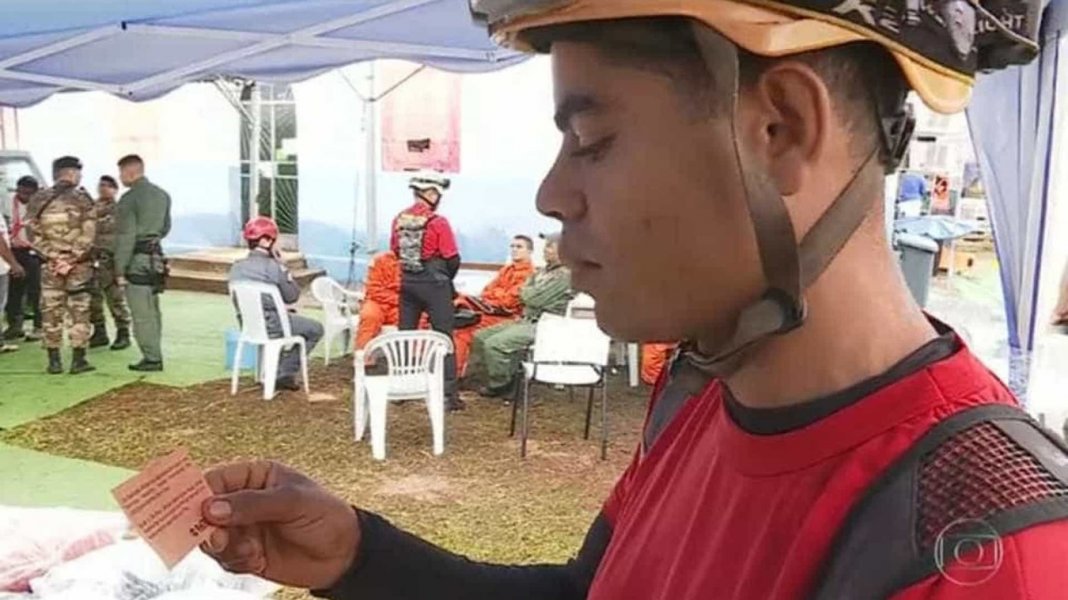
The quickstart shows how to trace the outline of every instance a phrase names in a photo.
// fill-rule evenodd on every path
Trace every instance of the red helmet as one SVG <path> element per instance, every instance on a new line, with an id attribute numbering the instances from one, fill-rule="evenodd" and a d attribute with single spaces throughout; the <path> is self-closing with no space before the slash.
<path id="1" fill-rule="evenodd" d="M 279 238 L 279 230 L 277 225 L 273 219 L 263 216 L 258 216 L 249 220 L 245 226 L 243 232 L 244 239 L 248 241 L 256 241 L 262 238 L 269 238 L 275 240 Z"/>

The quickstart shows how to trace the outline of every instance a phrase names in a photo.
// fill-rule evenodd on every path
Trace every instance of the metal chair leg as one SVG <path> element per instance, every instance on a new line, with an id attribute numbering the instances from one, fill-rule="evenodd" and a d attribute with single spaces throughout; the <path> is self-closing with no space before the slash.
<path id="1" fill-rule="evenodd" d="M 601 406 L 602 428 L 601 459 L 603 460 L 607 460 L 607 441 L 608 437 L 607 422 L 607 382 L 603 382 L 602 385 L 602 408 Z"/>
<path id="2" fill-rule="evenodd" d="M 527 442 L 529 430 L 528 424 L 529 400 L 529 396 L 530 384 L 529 380 L 524 380 L 522 420 L 521 443 L 521 458 L 526 458 Z"/>
<path id="3" fill-rule="evenodd" d="M 519 388 L 518 385 L 515 397 L 513 397 L 511 415 L 511 422 L 509 436 L 510 438 L 515 436 L 517 420 L 517 414 L 520 401 L 518 397 L 519 393 Z M 524 382 L 526 381 L 524 377 Z"/>
<path id="4" fill-rule="evenodd" d="M 594 394 L 594 387 L 590 386 L 588 390 L 587 406 L 585 422 L 584 437 L 585 440 L 589 440 Z"/>

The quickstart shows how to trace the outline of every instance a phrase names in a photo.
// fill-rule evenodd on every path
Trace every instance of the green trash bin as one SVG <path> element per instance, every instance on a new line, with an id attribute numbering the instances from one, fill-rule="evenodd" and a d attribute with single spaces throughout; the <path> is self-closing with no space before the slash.
<path id="1" fill-rule="evenodd" d="M 900 233 L 896 235 L 895 242 L 898 251 L 900 264 L 907 284 L 914 298 L 921 307 L 925 307 L 927 303 L 931 279 L 934 267 L 934 261 L 939 249 L 938 243 L 926 237 L 912 234 Z"/>

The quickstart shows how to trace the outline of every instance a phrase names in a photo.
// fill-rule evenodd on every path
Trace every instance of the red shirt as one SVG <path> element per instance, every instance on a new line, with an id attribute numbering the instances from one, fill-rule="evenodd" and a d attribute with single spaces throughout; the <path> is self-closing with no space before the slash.
<path id="1" fill-rule="evenodd" d="M 440 215 L 435 215 L 427 224 L 423 240 L 422 259 L 426 260 L 437 257 L 444 259 L 449 259 L 458 255 L 459 253 L 452 229 L 447 219 Z M 410 207 L 404 210 L 401 214 L 431 215 L 436 213 L 423 202 L 417 202 Z M 399 252 L 399 246 L 397 236 L 397 218 L 394 218 L 391 230 L 391 248 L 395 254 Z"/>
<path id="2" fill-rule="evenodd" d="M 983 403 L 1016 403 L 1005 387 L 962 346 L 951 357 L 928 366 L 807 427 L 779 435 L 752 435 L 737 427 L 724 408 L 724 390 L 715 381 L 699 397 L 690 399 L 645 455 L 636 456 L 605 505 L 604 513 L 612 528 L 611 539 L 589 592 L 589 600 L 801 600 L 811 593 L 815 578 L 848 511 L 877 476 L 937 422 L 963 409 Z M 1020 598 L 1043 600 L 1063 599 L 1068 588 L 1068 522 L 1060 521 L 1023 530 L 1003 540 L 1004 559 L 995 576 L 978 587 L 963 587 L 937 575 L 894 596 L 894 600 L 998 600 Z"/>

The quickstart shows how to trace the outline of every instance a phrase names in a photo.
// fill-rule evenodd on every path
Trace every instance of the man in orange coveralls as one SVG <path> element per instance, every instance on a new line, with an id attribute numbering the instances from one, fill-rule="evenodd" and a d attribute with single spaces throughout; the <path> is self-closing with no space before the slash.
<path id="1" fill-rule="evenodd" d="M 458 372 L 462 377 L 465 370 L 473 337 L 480 330 L 519 318 L 522 311 L 520 292 L 523 285 L 534 272 L 534 268 L 531 258 L 534 243 L 530 237 L 523 235 L 516 235 L 512 240 L 510 248 L 512 262 L 499 270 L 497 275 L 484 289 L 478 297 L 462 296 L 455 301 L 458 308 L 464 308 L 474 311 L 480 318 L 477 323 L 463 328 L 458 325 L 453 334 Z"/>
<path id="2" fill-rule="evenodd" d="M 677 346 L 677 343 L 648 343 L 642 345 L 641 350 L 640 376 L 643 383 L 650 385 L 654 385 L 658 379 L 665 365 Z"/>
<path id="3" fill-rule="evenodd" d="M 392 251 L 377 254 L 372 260 L 368 269 L 364 288 L 365 298 L 360 308 L 359 319 L 355 342 L 355 349 L 362 349 L 388 325 L 397 326 L 399 319 L 400 270 L 398 260 Z"/>

